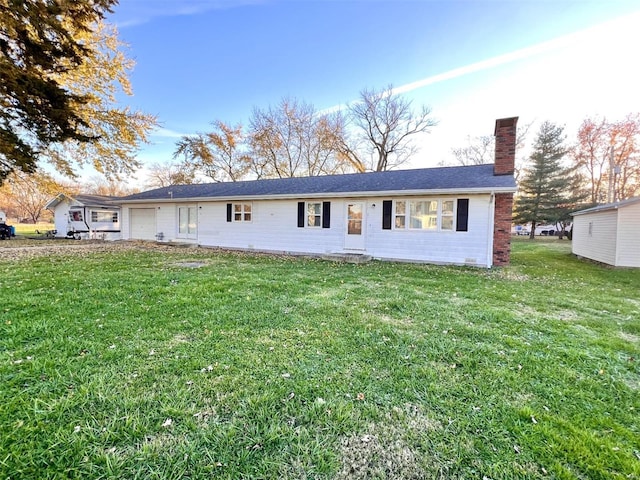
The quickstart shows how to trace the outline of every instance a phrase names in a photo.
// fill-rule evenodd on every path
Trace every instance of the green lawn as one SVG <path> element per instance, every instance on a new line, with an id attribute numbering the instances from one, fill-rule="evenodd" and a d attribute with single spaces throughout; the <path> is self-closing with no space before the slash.
<path id="1" fill-rule="evenodd" d="M 15 229 L 16 236 L 31 236 L 44 235 L 44 233 L 55 228 L 55 225 L 52 223 L 44 223 L 30 224 L 14 223 L 10 221 L 8 223 L 14 227 Z M 40 234 L 37 233 L 40 232 Z"/>
<path id="2" fill-rule="evenodd" d="M 339 264 L 316 260 L 223 253 L 198 249 L 107 251 L 26 257 L 15 261 L 0 260 L 0 478 L 259 479 L 363 478 L 514 479 L 521 478 L 638 479 L 640 470 L 640 270 L 616 270 L 572 258 L 569 243 L 552 239 L 544 241 L 515 240 L 511 267 L 493 270 L 374 262 L 364 265 Z M 203 262 L 198 269 L 180 262 Z"/>

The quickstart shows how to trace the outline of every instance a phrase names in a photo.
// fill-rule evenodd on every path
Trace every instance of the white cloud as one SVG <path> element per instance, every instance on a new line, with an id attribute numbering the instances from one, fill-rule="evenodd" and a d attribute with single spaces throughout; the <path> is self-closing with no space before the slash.
<path id="1" fill-rule="evenodd" d="M 221 10 L 234 8 L 249 5 L 261 4 L 268 0 L 155 0 L 153 1 L 144 1 L 122 2 L 116 7 L 116 25 L 120 29 L 133 27 L 147 23 L 158 17 L 185 16 L 196 15 L 212 10 Z"/>
<path id="2" fill-rule="evenodd" d="M 151 135 L 154 137 L 169 138 L 181 138 L 185 136 L 189 136 L 194 134 L 189 133 L 189 134 L 177 132 L 177 131 L 161 127 L 154 129 Z"/>

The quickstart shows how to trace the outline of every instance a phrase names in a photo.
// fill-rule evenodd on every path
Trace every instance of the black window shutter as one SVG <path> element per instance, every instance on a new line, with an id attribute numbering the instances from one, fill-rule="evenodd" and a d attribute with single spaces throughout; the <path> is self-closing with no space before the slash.
<path id="1" fill-rule="evenodd" d="M 298 207 L 297 226 L 300 227 L 304 227 L 305 221 L 305 202 L 298 202 Z"/>
<path id="2" fill-rule="evenodd" d="M 233 204 L 229 203 L 227 205 L 227 222 L 231 222 L 232 220 L 232 205 Z"/>
<path id="3" fill-rule="evenodd" d="M 392 200 L 384 200 L 382 203 L 383 218 L 382 223 L 382 229 L 389 230 L 391 229 L 392 221 Z"/>
<path id="4" fill-rule="evenodd" d="M 330 212 L 331 202 L 325 201 L 327 202 L 323 202 L 322 207 L 322 228 L 330 228 Z"/>
<path id="5" fill-rule="evenodd" d="M 457 199 L 457 212 L 456 227 L 456 231 L 468 231 L 468 217 L 469 199 Z"/>

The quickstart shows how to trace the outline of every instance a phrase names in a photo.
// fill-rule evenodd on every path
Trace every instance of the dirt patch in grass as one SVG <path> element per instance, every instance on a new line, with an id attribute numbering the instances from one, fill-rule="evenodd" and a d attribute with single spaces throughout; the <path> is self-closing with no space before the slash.
<path id="1" fill-rule="evenodd" d="M 186 268 L 200 268 L 206 265 L 206 262 L 198 261 L 183 261 L 185 262 L 180 262 L 173 264 L 174 266 Z"/>
<path id="2" fill-rule="evenodd" d="M 530 280 L 530 277 L 526 274 L 520 272 L 513 267 L 506 267 L 499 269 L 488 272 L 493 277 L 506 280 L 518 282 L 525 282 Z"/>
<path id="3" fill-rule="evenodd" d="M 340 479 L 399 478 L 408 479 L 423 479 L 426 475 L 420 460 L 424 455 L 411 444 L 410 438 L 424 434 L 425 432 L 442 429 L 441 423 L 426 416 L 417 405 L 407 404 L 402 407 L 395 407 L 385 415 L 385 422 L 372 424 L 365 433 L 354 434 L 343 438 L 340 443 L 341 467 L 335 478 Z"/>
<path id="4" fill-rule="evenodd" d="M 636 344 L 640 343 L 640 336 L 632 334 L 625 332 L 619 332 L 619 337 L 628 342 Z"/>

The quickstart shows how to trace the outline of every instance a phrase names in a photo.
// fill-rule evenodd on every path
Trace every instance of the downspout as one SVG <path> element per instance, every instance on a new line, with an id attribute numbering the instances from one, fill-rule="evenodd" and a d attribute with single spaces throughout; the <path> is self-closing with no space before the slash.
<path id="1" fill-rule="evenodd" d="M 490 195 L 488 226 L 489 224 L 488 233 L 487 258 L 488 260 L 487 264 L 487 268 L 491 268 L 493 265 L 493 255 L 494 233 L 495 207 L 495 193 L 492 191 Z"/>

